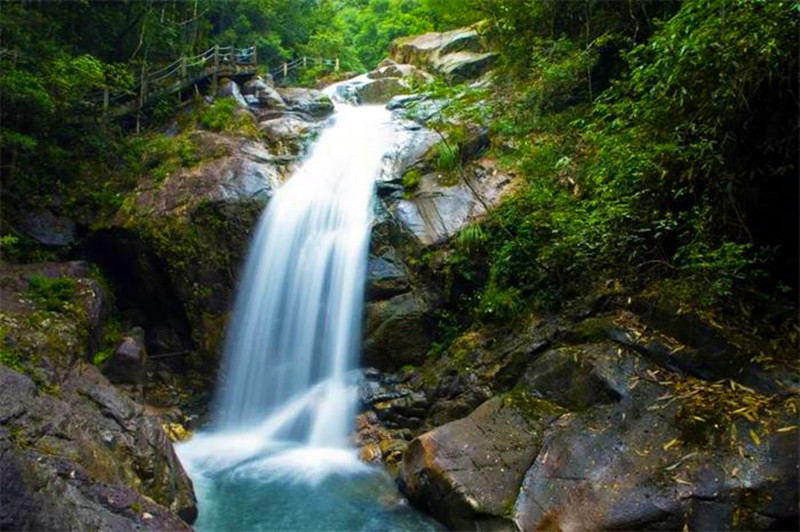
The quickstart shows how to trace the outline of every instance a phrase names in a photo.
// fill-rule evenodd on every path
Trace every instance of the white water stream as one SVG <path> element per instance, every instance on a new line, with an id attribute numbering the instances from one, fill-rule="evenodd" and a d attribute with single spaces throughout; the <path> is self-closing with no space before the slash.
<path id="1" fill-rule="evenodd" d="M 363 519 L 373 511 L 366 499 L 388 489 L 385 480 L 372 480 L 372 487 L 353 483 L 352 477 L 376 472 L 359 461 L 348 439 L 352 431 L 358 389 L 351 370 L 357 368 L 360 346 L 366 258 L 371 224 L 373 188 L 385 155 L 393 147 L 394 137 L 390 112 L 381 106 L 355 106 L 339 103 L 333 125 L 324 130 L 299 170 L 272 198 L 257 227 L 242 279 L 225 348 L 222 386 L 213 430 L 198 434 L 178 448 L 179 456 L 194 482 L 201 509 L 197 529 L 270 529 L 329 525 L 364 528 Z M 307 503 L 313 498 L 325 517 L 309 517 Z M 332 520 L 345 502 L 353 508 Z M 331 484 L 331 473 L 348 480 Z M 359 502 L 354 502 L 353 493 L 361 490 Z M 278 508 L 264 512 L 271 503 Z"/>

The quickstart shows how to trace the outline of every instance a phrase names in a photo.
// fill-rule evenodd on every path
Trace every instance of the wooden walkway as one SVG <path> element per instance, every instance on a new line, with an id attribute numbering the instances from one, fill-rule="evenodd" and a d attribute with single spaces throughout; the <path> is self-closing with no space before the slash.
<path id="1" fill-rule="evenodd" d="M 101 108 L 103 119 L 118 118 L 140 110 L 150 103 L 170 94 L 179 94 L 210 80 L 215 93 L 220 78 L 231 77 L 254 76 L 258 70 L 257 51 L 255 45 L 248 48 L 221 47 L 217 45 L 196 56 L 190 57 L 183 56 L 172 63 L 160 69 L 142 74 L 140 83 L 131 90 L 112 94 L 108 89 L 89 98 L 90 106 Z M 338 72 L 339 68 L 339 60 L 302 57 L 269 70 L 270 76 L 286 78 L 290 72 L 296 69 L 320 64 L 334 67 Z"/>

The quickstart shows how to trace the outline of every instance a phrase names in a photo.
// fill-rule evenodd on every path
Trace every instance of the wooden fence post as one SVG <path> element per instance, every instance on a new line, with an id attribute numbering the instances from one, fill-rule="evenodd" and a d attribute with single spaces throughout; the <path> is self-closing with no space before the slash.
<path id="1" fill-rule="evenodd" d="M 305 55 L 303 58 L 303 68 L 306 68 L 307 66 L 307 58 Z"/>
<path id="2" fill-rule="evenodd" d="M 219 58 L 219 46 L 218 44 L 214 46 L 214 53 L 213 55 L 214 59 L 213 66 L 214 70 L 212 80 L 212 91 L 215 96 L 218 89 Z"/>
<path id="3" fill-rule="evenodd" d="M 288 74 L 288 65 L 285 61 L 283 64 L 283 77 L 286 78 Z"/>
<path id="4" fill-rule="evenodd" d="M 257 67 L 258 64 L 257 59 L 257 48 L 255 44 L 254 43 L 253 48 L 252 60 L 254 68 Z"/>
<path id="5" fill-rule="evenodd" d="M 337 57 L 335 61 L 335 71 L 337 71 L 337 73 L 340 69 L 340 61 L 338 57 Z"/>

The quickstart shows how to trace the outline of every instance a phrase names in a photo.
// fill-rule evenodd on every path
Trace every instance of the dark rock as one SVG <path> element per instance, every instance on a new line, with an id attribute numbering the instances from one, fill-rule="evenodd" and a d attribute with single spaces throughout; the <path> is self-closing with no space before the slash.
<path id="1" fill-rule="evenodd" d="M 364 358 L 366 363 L 383 370 L 394 370 L 406 364 L 420 363 L 426 355 L 432 339 L 432 326 L 429 308 L 424 299 L 413 293 L 406 293 L 388 299 L 367 304 L 365 310 L 365 327 Z"/>
<path id="2" fill-rule="evenodd" d="M 90 528 L 109 530 L 158 529 L 159 525 L 181 530 L 189 528 L 175 516 L 181 515 L 188 519 L 196 515 L 196 506 L 190 481 L 181 467 L 169 441 L 158 423 L 142 413 L 142 408 L 121 395 L 92 367 L 78 361 L 60 385 L 58 397 L 41 393 L 28 377 L 0 365 L 0 421 L 5 434 L 13 434 L 13 442 L 0 436 L 3 483 L 2 521 L 5 529 L 84 529 L 91 524 Z M 18 485 L 13 493 L 6 490 L 10 485 Z"/>
<path id="3" fill-rule="evenodd" d="M 545 428 L 563 411 L 546 401 L 510 396 L 494 397 L 482 405 L 468 417 L 446 424 L 413 440 L 405 453 L 400 474 L 401 487 L 410 500 L 425 509 L 448 526 L 458 530 L 513 529 L 507 511 L 516 498 L 518 488 L 527 470 L 538 453 Z"/>
<path id="4" fill-rule="evenodd" d="M 133 384 L 142 384 L 145 378 L 145 372 L 147 361 L 147 354 L 143 339 L 138 338 L 137 335 L 125 336 L 103 368 L 103 372 L 109 379 L 112 383 Z"/>
<path id="5" fill-rule="evenodd" d="M 631 396 L 619 406 L 603 405 L 574 417 L 563 417 L 547 437 L 537 458 L 526 475 L 513 511 L 515 524 L 523 531 L 546 529 L 641 530 L 703 530 L 780 529 L 797 527 L 797 434 L 775 434 L 757 446 L 747 435 L 738 440 L 739 452 L 727 445 L 690 447 L 684 442 L 674 404 L 659 408 L 654 398 L 668 390 L 656 384 L 645 383 L 637 386 Z M 740 434 L 747 434 L 748 429 L 739 422 Z"/>
<path id="6" fill-rule="evenodd" d="M 44 210 L 37 212 L 29 212 L 22 217 L 20 224 L 20 230 L 26 235 L 47 246 L 67 246 L 75 243 L 75 222 L 68 218 L 64 217 L 58 217 L 49 210 Z"/>

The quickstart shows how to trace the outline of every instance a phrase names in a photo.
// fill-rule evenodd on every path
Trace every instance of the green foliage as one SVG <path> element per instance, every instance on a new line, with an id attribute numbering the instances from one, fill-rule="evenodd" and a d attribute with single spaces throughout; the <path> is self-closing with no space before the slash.
<path id="1" fill-rule="evenodd" d="M 482 249 L 486 242 L 487 235 L 477 223 L 473 225 L 470 225 L 461 230 L 456 236 L 455 242 L 458 249 L 470 254 L 475 253 Z"/>
<path id="2" fill-rule="evenodd" d="M 454 172 L 460 167 L 461 161 L 458 146 L 443 141 L 437 144 L 435 149 L 434 168 L 438 171 L 447 174 Z"/>
<path id="3" fill-rule="evenodd" d="M 41 275 L 32 275 L 28 280 L 28 287 L 27 296 L 44 309 L 50 311 L 64 311 L 66 304 L 70 302 L 74 295 L 76 287 L 74 279 L 67 277 L 59 277 L 53 278 Z"/>
<path id="4" fill-rule="evenodd" d="M 232 98 L 221 98 L 216 100 L 209 106 L 200 113 L 199 120 L 200 124 L 205 128 L 213 131 L 234 132 L 244 133 L 249 136 L 256 136 L 257 130 L 253 116 L 249 113 L 239 111 L 238 103 Z"/>
<path id="5" fill-rule="evenodd" d="M 171 136 L 155 133 L 132 139 L 127 157 L 128 162 L 132 171 L 138 175 L 150 174 L 155 182 L 161 182 L 172 173 L 184 167 L 189 167 L 199 162 L 199 156 L 196 147 L 187 134 Z"/>

